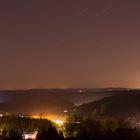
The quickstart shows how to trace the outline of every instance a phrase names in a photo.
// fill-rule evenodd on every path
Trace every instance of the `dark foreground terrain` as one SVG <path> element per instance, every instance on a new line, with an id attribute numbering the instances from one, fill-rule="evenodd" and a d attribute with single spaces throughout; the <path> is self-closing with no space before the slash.
<path id="1" fill-rule="evenodd" d="M 0 139 L 3 140 L 25 140 L 23 139 L 38 140 L 121 140 L 119 139 L 126 140 L 139 140 L 140 138 L 140 131 L 139 127 L 132 128 L 129 121 L 123 120 L 112 119 L 96 120 L 92 118 L 82 118 L 78 116 L 74 115 L 68 117 L 66 122 L 63 125 L 59 126 L 54 123 L 44 119 L 34 119 L 27 117 L 20 117 L 15 115 L 12 115 L 8 116 L 4 116 L 0 118 L 0 124 L 1 132 Z M 28 137 L 31 136 L 32 134 L 32 137 Z"/>

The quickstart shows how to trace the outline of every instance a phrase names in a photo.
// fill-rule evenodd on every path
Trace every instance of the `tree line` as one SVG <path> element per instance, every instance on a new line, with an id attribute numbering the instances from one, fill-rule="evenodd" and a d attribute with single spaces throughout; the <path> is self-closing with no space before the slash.
<path id="1" fill-rule="evenodd" d="M 57 125 L 50 121 L 45 119 L 33 119 L 29 117 L 21 117 L 14 115 L 10 115 L 12 116 L 5 116 L 0 118 L 0 125 L 1 135 L 0 139 L 3 140 L 23 140 L 23 134 L 25 133 L 32 132 L 36 132 L 36 140 L 121 140 L 119 139 L 128 140 L 136 140 L 140 139 L 140 132 L 139 128 L 133 128 L 130 126 L 130 122 L 127 120 L 110 118 L 106 118 L 101 120 L 96 120 L 93 118 L 84 118 L 74 115 L 69 116 L 66 121 L 61 127 L 57 127 Z"/>

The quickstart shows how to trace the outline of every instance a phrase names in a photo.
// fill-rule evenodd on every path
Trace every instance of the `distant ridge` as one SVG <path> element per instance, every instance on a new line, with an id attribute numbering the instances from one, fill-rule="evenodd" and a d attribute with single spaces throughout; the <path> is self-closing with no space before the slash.
<path id="1" fill-rule="evenodd" d="M 100 100 L 85 104 L 81 105 L 82 106 L 77 107 L 77 109 L 76 113 L 81 115 L 88 116 L 95 115 L 101 117 L 107 116 L 110 117 L 126 117 L 131 116 L 131 117 L 135 116 L 136 117 L 140 117 L 140 91 L 138 90 L 130 90 L 126 91 L 122 91 L 118 92 L 119 93 L 113 96 L 107 97 L 106 97 Z"/>
<path id="2" fill-rule="evenodd" d="M 91 114 L 93 111 L 95 105 L 94 104 L 97 104 L 96 106 L 98 109 L 98 104 L 100 105 L 99 103 L 109 98 L 104 98 L 109 96 L 112 100 L 112 97 L 110 96 L 114 96 L 126 93 L 140 93 L 140 91 L 138 90 L 132 90 L 124 88 L 105 88 L 99 89 L 101 88 L 96 89 L 78 88 L 69 88 L 67 89 L 39 89 L 19 90 L 0 90 L 0 112 L 14 112 L 19 113 L 17 112 L 24 113 L 29 113 L 27 114 L 34 113 L 64 113 L 64 110 L 69 110 L 70 113 L 73 109 L 77 108 L 77 109 L 78 113 L 85 114 Z M 82 104 L 84 104 L 89 107 L 86 109 L 84 109 L 84 105 L 79 107 L 78 108 L 76 107 Z M 93 105 L 92 104 L 88 106 L 88 104 L 85 104 L 93 101 Z"/>

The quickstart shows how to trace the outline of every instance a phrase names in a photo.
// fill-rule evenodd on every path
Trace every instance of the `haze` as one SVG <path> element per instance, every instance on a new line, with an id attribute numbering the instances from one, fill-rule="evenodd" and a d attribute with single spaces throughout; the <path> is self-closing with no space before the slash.
<path id="1" fill-rule="evenodd" d="M 140 7 L 139 9 L 140 1 L 136 0 L 58 0 L 47 0 L 43 1 L 31 0 L 21 0 L 23 1 L 15 0 L 1 0 L 0 3 L 0 89 L 17 89 L 40 88 L 58 88 L 85 87 L 89 88 L 106 87 L 121 87 L 140 88 L 140 65 L 139 61 L 140 49 L 140 38 L 139 40 L 140 32 Z"/>

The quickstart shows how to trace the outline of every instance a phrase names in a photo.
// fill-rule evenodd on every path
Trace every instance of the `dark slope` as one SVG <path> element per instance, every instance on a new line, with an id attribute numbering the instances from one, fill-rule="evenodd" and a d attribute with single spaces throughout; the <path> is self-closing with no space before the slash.
<path id="1" fill-rule="evenodd" d="M 81 115 L 88 116 L 97 114 L 95 115 L 102 117 L 106 116 L 113 117 L 123 117 L 134 116 L 139 117 L 140 111 L 140 92 L 138 91 L 126 91 L 120 94 L 117 94 L 113 96 L 109 97 L 107 97 L 103 99 L 93 102 L 81 105 L 82 106 L 77 107 L 76 113 L 80 114 Z"/>

